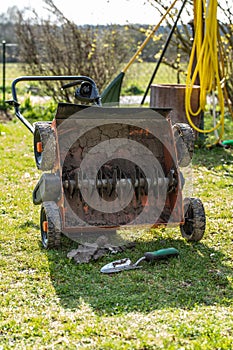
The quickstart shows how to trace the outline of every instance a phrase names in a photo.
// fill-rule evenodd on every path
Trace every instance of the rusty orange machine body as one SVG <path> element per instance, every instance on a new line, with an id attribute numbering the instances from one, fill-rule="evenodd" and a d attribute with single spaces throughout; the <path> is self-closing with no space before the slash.
<path id="1" fill-rule="evenodd" d="M 31 126 L 20 113 L 15 86 L 19 82 L 33 77 L 20 77 L 12 85 L 13 100 L 10 102 L 15 106 L 16 116 L 33 132 L 35 160 L 37 166 L 43 173 L 33 192 L 33 203 L 41 206 L 40 220 L 42 243 L 45 248 L 54 248 L 60 245 L 61 233 L 74 240 L 78 240 L 89 235 L 124 228 L 130 229 L 136 226 L 147 227 L 154 227 L 179 224 L 183 236 L 189 240 L 201 240 L 205 229 L 205 218 L 204 207 L 198 198 L 183 198 L 183 189 L 185 181 L 182 169 L 190 165 L 193 152 L 194 135 L 189 125 L 178 123 L 172 125 L 169 115 L 169 107 L 160 109 L 150 108 L 125 108 L 102 106 L 98 91 L 92 79 L 81 77 L 36 77 L 40 80 L 74 80 L 63 87 L 80 86 L 74 94 L 81 104 L 60 102 L 53 120 L 48 122 L 38 122 Z"/>

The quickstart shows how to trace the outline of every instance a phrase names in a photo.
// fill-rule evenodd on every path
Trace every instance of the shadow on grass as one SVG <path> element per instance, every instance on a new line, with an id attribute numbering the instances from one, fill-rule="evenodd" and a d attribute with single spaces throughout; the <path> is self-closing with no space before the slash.
<path id="1" fill-rule="evenodd" d="M 211 249 L 202 243 L 189 244 L 182 239 L 165 239 L 159 238 L 152 242 L 137 244 L 134 251 L 126 251 L 120 254 L 106 256 L 100 261 L 87 264 L 78 265 L 66 258 L 66 251 L 47 251 L 49 262 L 51 279 L 62 306 L 71 309 L 78 308 L 82 302 L 90 306 L 92 310 L 99 314 L 114 314 L 127 312 L 148 312 L 156 309 L 173 308 L 192 308 L 196 305 L 227 305 L 232 303 L 233 292 L 228 279 L 232 272 L 226 265 L 226 257 L 221 252 Z M 142 262 L 142 269 L 126 271 L 120 273 L 108 275 L 100 274 L 100 268 L 107 263 L 127 256 L 134 262 L 146 252 L 173 246 L 181 252 L 179 257 L 152 263 Z"/>

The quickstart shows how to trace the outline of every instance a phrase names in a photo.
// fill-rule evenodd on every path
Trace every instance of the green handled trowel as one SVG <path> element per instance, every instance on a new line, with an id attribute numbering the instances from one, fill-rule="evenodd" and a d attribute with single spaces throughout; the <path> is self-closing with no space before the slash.
<path id="1" fill-rule="evenodd" d="M 165 259 L 171 257 L 178 256 L 179 254 L 178 250 L 174 248 L 170 247 L 172 248 L 167 248 L 158 250 L 153 252 L 146 252 L 143 257 L 139 259 L 133 264 L 131 260 L 128 258 L 126 258 L 114 261 L 102 267 L 100 271 L 103 273 L 109 274 L 122 271 L 141 268 L 143 266 L 139 266 L 140 263 L 145 260 L 145 261 L 149 262 L 157 260 Z"/>

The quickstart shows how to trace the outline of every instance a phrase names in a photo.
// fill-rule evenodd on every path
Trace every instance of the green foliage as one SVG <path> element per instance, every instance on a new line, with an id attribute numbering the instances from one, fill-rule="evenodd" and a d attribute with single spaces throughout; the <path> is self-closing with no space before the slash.
<path id="1" fill-rule="evenodd" d="M 209 146 L 215 143 L 220 136 L 221 135 L 222 127 L 220 127 L 214 132 L 209 133 L 205 134 L 202 134 L 201 140 L 198 140 L 199 144 L 205 147 L 205 146 Z M 232 139 L 233 131 L 233 120 L 228 110 L 226 110 L 226 112 L 224 116 L 224 132 L 222 138 L 222 140 Z M 207 129 L 213 128 L 214 124 L 213 114 L 209 111 L 208 111 L 204 113 L 204 130 L 209 130 Z M 219 115 L 216 114 L 216 124 L 219 120 Z"/>
<path id="2" fill-rule="evenodd" d="M 132 85 L 130 86 L 126 89 L 125 90 L 125 94 L 128 95 L 142 95 L 144 91 L 137 87 L 138 86 Z"/>
<path id="3" fill-rule="evenodd" d="M 33 104 L 29 94 L 23 101 L 21 105 L 20 106 L 20 110 L 24 117 L 31 122 L 40 121 L 52 120 L 54 118 L 57 104 L 53 101 L 51 100 L 48 102 L 44 102 L 42 98 L 43 103 L 38 104 L 40 103 L 37 103 Z"/>

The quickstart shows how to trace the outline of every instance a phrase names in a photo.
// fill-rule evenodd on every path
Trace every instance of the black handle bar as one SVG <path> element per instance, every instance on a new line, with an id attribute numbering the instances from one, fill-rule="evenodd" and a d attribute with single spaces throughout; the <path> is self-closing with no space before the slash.
<path id="1" fill-rule="evenodd" d="M 96 85 L 94 81 L 90 78 L 86 76 L 22 76 L 17 78 L 12 82 L 12 85 L 11 87 L 13 100 L 7 101 L 6 102 L 14 106 L 16 116 L 33 134 L 34 132 L 34 128 L 32 124 L 22 115 L 19 108 L 20 104 L 17 99 L 16 84 L 23 81 L 60 81 L 71 80 L 79 82 L 80 80 L 89 82 L 96 87 Z M 73 85 L 71 86 L 75 85 L 77 84 L 71 84 Z"/>

